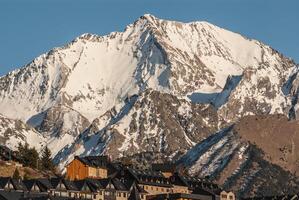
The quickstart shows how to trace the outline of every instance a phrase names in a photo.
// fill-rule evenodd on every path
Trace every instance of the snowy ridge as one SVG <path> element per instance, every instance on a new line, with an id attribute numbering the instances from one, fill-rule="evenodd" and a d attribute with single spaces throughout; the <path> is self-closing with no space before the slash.
<path id="1" fill-rule="evenodd" d="M 39 149 L 46 145 L 50 147 L 56 162 L 61 170 L 76 155 L 91 155 L 108 154 L 114 158 L 139 155 L 153 151 L 160 159 L 179 160 L 184 165 L 190 167 L 189 173 L 196 175 L 218 177 L 222 184 L 233 185 L 229 178 L 232 174 L 238 176 L 243 173 L 243 166 L 251 165 L 250 159 L 251 145 L 241 141 L 231 130 L 219 131 L 230 126 L 244 116 L 249 115 L 283 114 L 295 120 L 298 110 L 298 66 L 292 61 L 270 47 L 256 40 L 249 39 L 206 22 L 196 22 L 184 23 L 160 19 L 148 14 L 137 19 L 134 23 L 127 26 L 123 32 L 113 32 L 105 36 L 101 36 L 85 33 L 64 46 L 56 48 L 38 57 L 22 68 L 15 70 L 0 78 L 0 113 L 8 117 L 0 117 L 0 121 L 4 128 L 0 135 L 0 142 L 13 148 L 21 138 Z M 14 131 L 7 133 L 8 127 Z"/>
<path id="2" fill-rule="evenodd" d="M 5 144 L 8 147 L 12 149 L 16 149 L 19 143 L 25 144 L 24 143 L 26 142 L 32 146 L 34 146 L 39 152 L 45 143 L 45 138 L 41 136 L 38 132 L 31 127 L 19 120 L 16 120 L 10 119 L 0 114 L 0 138 L 1 144 Z"/>

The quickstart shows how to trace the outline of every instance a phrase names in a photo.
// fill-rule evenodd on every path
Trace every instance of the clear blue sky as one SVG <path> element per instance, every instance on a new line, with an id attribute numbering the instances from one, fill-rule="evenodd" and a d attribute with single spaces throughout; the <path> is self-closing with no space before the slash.
<path id="1" fill-rule="evenodd" d="M 183 21 L 183 22 L 204 20 L 219 26 L 242 34 L 248 37 L 260 40 L 278 50 L 285 55 L 294 59 L 299 63 L 299 0 L 183 0 L 179 1 L 175 0 L 0 0 L 0 76 L 10 71 L 15 68 L 23 66 L 39 55 L 55 47 L 60 46 L 70 41 L 79 35 L 88 32 L 102 35 L 114 31 L 122 31 L 126 25 L 132 22 L 145 13 L 151 13 L 157 17 L 162 18 Z"/>

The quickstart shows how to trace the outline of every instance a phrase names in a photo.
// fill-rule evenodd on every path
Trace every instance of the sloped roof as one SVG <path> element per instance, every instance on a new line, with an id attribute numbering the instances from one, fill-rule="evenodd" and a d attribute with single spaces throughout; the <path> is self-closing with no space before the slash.
<path id="1" fill-rule="evenodd" d="M 174 174 L 174 175 L 170 177 L 170 180 L 172 184 L 181 186 L 190 187 L 190 184 L 189 184 L 187 179 L 186 178 L 182 176 L 177 173 Z"/>
<path id="2" fill-rule="evenodd" d="M 21 181 L 23 180 L 17 179 L 13 179 L 9 177 L 0 177 L 0 189 L 4 189 L 5 186 L 10 182 L 15 190 L 24 190 L 26 191 L 27 189 L 23 182 Z"/>
<path id="3" fill-rule="evenodd" d="M 196 194 L 207 195 L 212 196 L 216 194 L 213 194 L 213 193 L 202 188 L 199 187 L 195 189 L 192 193 L 192 194 Z"/>
<path id="4" fill-rule="evenodd" d="M 33 186 L 36 185 L 37 185 L 37 186 L 41 192 L 47 192 L 48 190 L 53 188 L 49 180 L 47 179 L 33 179 L 29 180 L 24 180 L 23 182 L 26 187 L 28 191 L 31 191 Z"/>
<path id="5" fill-rule="evenodd" d="M 130 193 L 129 198 L 128 196 L 128 200 L 141 200 L 140 195 L 136 187 L 134 187 Z"/>
<path id="6" fill-rule="evenodd" d="M 169 172 L 175 172 L 176 170 L 176 165 L 173 163 L 155 163 L 153 164 L 152 165 L 152 170 L 154 171 Z"/>
<path id="7" fill-rule="evenodd" d="M 1 177 L 0 180 L 0 189 L 3 189 L 7 184 L 10 180 L 12 178 L 8 177 Z"/>
<path id="8" fill-rule="evenodd" d="M 108 157 L 106 156 L 92 156 L 80 157 L 76 156 L 75 159 L 77 159 L 83 163 L 83 164 L 93 167 L 106 167 L 108 159 Z"/>
<path id="9" fill-rule="evenodd" d="M 15 190 L 20 190 L 27 191 L 27 189 L 22 180 L 20 179 L 11 179 L 11 183 L 12 183 Z"/>
<path id="10" fill-rule="evenodd" d="M 59 177 L 55 178 L 51 178 L 50 181 L 51 184 L 53 189 L 57 189 L 57 188 L 60 183 L 64 184 L 64 186 L 65 186 L 67 190 L 77 190 L 77 189 L 73 182 Z"/>
<path id="11" fill-rule="evenodd" d="M 112 181 L 112 183 L 114 186 L 116 190 L 124 191 L 128 191 L 127 187 L 123 184 L 125 183 L 122 183 L 119 179 L 115 178 L 114 178 L 110 181 Z"/>

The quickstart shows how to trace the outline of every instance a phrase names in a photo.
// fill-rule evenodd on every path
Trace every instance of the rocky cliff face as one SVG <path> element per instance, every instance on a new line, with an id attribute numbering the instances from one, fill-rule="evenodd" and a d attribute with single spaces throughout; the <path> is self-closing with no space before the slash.
<path id="1" fill-rule="evenodd" d="M 251 196 L 258 195 L 262 196 L 279 195 L 289 193 L 296 193 L 298 190 L 298 161 L 299 157 L 296 150 L 298 143 L 297 122 L 293 121 L 288 121 L 284 115 L 269 115 L 267 116 L 248 116 L 242 119 L 234 125 L 224 129 L 217 133 L 212 135 L 188 151 L 185 155 L 181 157 L 178 163 L 189 169 L 189 173 L 194 176 L 206 176 L 224 186 L 224 188 L 235 190 L 239 196 Z"/>
<path id="2" fill-rule="evenodd" d="M 13 149 L 16 145 L 16 141 L 25 141 L 39 148 L 48 144 L 54 155 L 54 159 L 61 169 L 76 155 L 89 155 L 108 154 L 115 158 L 145 154 L 155 156 L 162 160 L 178 160 L 190 168 L 191 174 L 211 177 L 228 187 L 252 181 L 245 176 L 258 171 L 264 165 L 275 171 L 277 166 L 289 176 L 286 171 L 296 172 L 297 159 L 293 152 L 296 145 L 285 141 L 278 141 L 282 154 L 265 145 L 251 139 L 267 140 L 276 134 L 270 122 L 277 124 L 283 123 L 286 128 L 296 126 L 291 122 L 268 119 L 264 130 L 251 125 L 245 129 L 227 129 L 244 117 L 250 115 L 267 115 L 280 114 L 292 119 L 296 119 L 298 98 L 298 66 L 292 61 L 270 47 L 260 42 L 223 29 L 206 22 L 183 23 L 158 19 L 151 15 L 144 15 L 132 24 L 127 26 L 123 32 L 114 32 L 104 37 L 85 33 L 63 47 L 56 48 L 34 59 L 31 63 L 0 78 L 0 112 L 4 115 L 0 119 L 5 131 L 9 126 L 12 131 L 0 132 L 1 142 L 7 144 Z M 251 155 L 249 171 L 245 171 L 241 179 L 235 177 L 236 170 L 246 164 Z M 297 136 L 296 128 L 290 128 L 290 132 L 294 142 Z M 236 127 L 246 127 L 246 122 L 255 120 L 249 117 Z M 255 191 L 255 189 L 249 190 L 248 186 L 239 193 Z M 293 167 L 287 168 L 289 159 Z M 247 132 L 252 129 L 253 134 Z"/>

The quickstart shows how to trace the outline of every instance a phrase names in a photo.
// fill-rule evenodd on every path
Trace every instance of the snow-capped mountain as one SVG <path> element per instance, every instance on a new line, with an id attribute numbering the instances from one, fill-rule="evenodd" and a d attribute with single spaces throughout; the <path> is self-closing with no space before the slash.
<path id="1" fill-rule="evenodd" d="M 198 22 L 184 23 L 159 19 L 151 15 L 145 15 L 126 27 L 123 32 L 114 32 L 104 37 L 85 33 L 63 47 L 56 48 L 34 59 L 31 63 L 0 78 L 0 112 L 4 117 L 0 117 L 0 123 L 5 124 L 22 123 L 23 129 L 14 127 L 8 137 L 6 132 L 11 125 L 4 125 L 0 136 L 1 142 L 15 148 L 19 137 L 38 148 L 48 145 L 54 154 L 54 159 L 61 169 L 76 155 L 89 155 L 108 154 L 115 158 L 152 152 L 166 159 L 181 160 L 190 154 L 193 148 L 203 148 L 209 156 L 209 151 L 202 146 L 209 137 L 219 137 L 219 141 L 229 140 L 235 141 L 234 136 L 228 137 L 216 132 L 233 124 L 246 115 L 282 114 L 296 120 L 298 92 L 298 66 L 291 60 L 270 47 L 256 40 L 246 38 L 241 35 L 218 27 L 207 22 Z M 203 172 L 189 172 L 202 175 L 209 175 L 209 169 L 219 168 L 219 164 L 200 158 L 196 165 L 208 168 Z M 227 150 L 242 152 L 249 143 L 231 143 Z M 227 152 L 217 155 L 219 159 L 231 154 Z M 219 148 L 227 148 L 220 141 Z"/>

